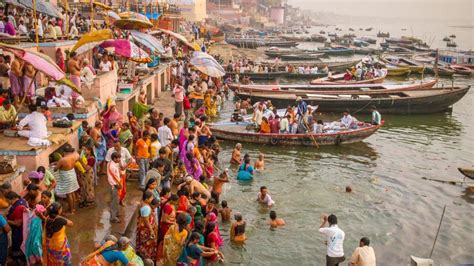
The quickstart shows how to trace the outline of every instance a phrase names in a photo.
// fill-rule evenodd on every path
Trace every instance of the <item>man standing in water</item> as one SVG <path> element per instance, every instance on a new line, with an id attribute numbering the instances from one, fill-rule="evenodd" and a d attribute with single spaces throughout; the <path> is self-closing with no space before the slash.
<path id="1" fill-rule="evenodd" d="M 343 247 L 343 243 L 345 235 L 344 231 L 338 228 L 336 215 L 332 214 L 328 216 L 323 215 L 323 220 L 320 226 L 319 231 L 321 233 L 326 237 L 327 252 L 326 259 L 326 266 L 338 266 L 341 262 L 345 261 L 345 259 Z M 328 227 L 325 226 L 328 222 Z"/>
<path id="2" fill-rule="evenodd" d="M 76 197 L 75 192 L 80 189 L 77 179 L 76 173 L 74 168 L 76 163 L 79 159 L 79 154 L 75 150 L 70 144 L 66 144 L 64 148 L 64 155 L 57 163 L 57 169 L 59 169 L 59 175 L 57 181 L 57 185 L 54 191 L 58 194 L 66 195 L 69 208 L 69 213 L 74 215 L 75 211 L 75 207 Z"/>

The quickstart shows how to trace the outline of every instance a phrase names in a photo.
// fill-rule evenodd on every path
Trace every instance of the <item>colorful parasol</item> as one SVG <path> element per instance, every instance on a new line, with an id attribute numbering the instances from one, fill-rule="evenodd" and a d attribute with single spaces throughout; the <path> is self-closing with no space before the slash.
<path id="1" fill-rule="evenodd" d="M 109 6 L 99 2 L 93 2 L 93 5 L 97 7 L 100 7 L 106 10 L 110 10 L 113 8 Z"/>
<path id="2" fill-rule="evenodd" d="M 0 43 L 0 48 L 15 55 L 15 56 L 32 65 L 36 70 L 41 72 L 53 80 L 57 82 L 62 83 L 71 87 L 76 92 L 80 93 L 80 88 L 77 88 L 66 76 L 66 75 L 54 61 L 48 56 L 44 54 L 34 51 L 29 51 L 13 46 Z"/>
<path id="3" fill-rule="evenodd" d="M 200 48 L 196 49 L 196 47 L 192 44 L 182 35 L 169 30 L 163 29 L 160 28 L 159 30 L 164 33 L 179 40 L 192 49 L 199 52 Z"/>
<path id="4" fill-rule="evenodd" d="M 144 15 L 134 12 L 129 11 L 125 12 L 119 13 L 120 19 L 115 21 L 114 25 L 119 28 L 122 29 L 130 30 L 135 29 L 142 29 L 151 28 L 154 26 L 153 25 L 148 18 Z"/>
<path id="5" fill-rule="evenodd" d="M 133 30 L 130 32 L 134 39 L 134 40 L 147 47 L 153 52 L 161 53 L 161 54 L 165 53 L 165 50 L 160 41 L 154 37 L 152 35 Z"/>
<path id="6" fill-rule="evenodd" d="M 129 59 L 136 62 L 142 63 L 146 63 L 151 62 L 149 55 L 144 50 L 140 48 L 129 40 L 121 39 L 112 39 L 103 42 L 103 43 L 99 45 L 103 48 L 112 48 L 115 54 Z"/>
<path id="7" fill-rule="evenodd" d="M 113 38 L 113 34 L 111 30 L 109 29 L 104 29 L 102 30 L 94 31 L 87 33 L 82 36 L 71 50 L 72 51 L 74 51 L 79 54 L 83 53 L 91 49 L 105 41 Z"/>
<path id="8" fill-rule="evenodd" d="M 197 69 L 201 72 L 209 76 L 214 77 L 221 77 L 225 75 L 225 71 L 223 67 L 215 60 L 215 58 L 206 53 L 198 51 L 194 51 L 190 63 L 191 64 Z"/>
<path id="9" fill-rule="evenodd" d="M 115 21 L 121 19 L 119 15 L 116 12 L 112 11 L 107 11 L 103 13 L 104 20 L 105 20 L 107 25 L 113 25 Z"/>

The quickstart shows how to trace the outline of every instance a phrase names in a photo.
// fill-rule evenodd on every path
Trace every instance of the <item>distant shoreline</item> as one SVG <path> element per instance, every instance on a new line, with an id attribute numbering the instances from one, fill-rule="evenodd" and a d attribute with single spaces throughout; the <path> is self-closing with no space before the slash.
<path id="1" fill-rule="evenodd" d="M 452 25 L 454 26 L 450 26 L 448 27 L 455 28 L 474 28 L 474 25 Z"/>

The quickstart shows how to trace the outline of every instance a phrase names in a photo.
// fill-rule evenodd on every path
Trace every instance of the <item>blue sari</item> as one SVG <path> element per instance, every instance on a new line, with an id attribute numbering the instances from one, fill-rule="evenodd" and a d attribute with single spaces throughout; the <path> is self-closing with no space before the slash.
<path id="1" fill-rule="evenodd" d="M 253 172 L 254 170 L 252 166 L 250 165 L 247 166 L 245 163 L 239 167 L 237 176 L 237 180 L 244 181 L 249 181 L 253 179 Z"/>

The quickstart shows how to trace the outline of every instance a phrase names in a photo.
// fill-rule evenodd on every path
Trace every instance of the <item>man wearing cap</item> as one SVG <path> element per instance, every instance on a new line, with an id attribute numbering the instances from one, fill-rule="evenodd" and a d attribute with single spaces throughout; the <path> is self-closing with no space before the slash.
<path id="1" fill-rule="evenodd" d="M 8 128 L 12 126 L 16 120 L 16 115 L 17 113 L 15 107 L 13 106 L 9 100 L 4 100 L 1 107 L 0 108 L 0 129 L 4 129 Z"/>

